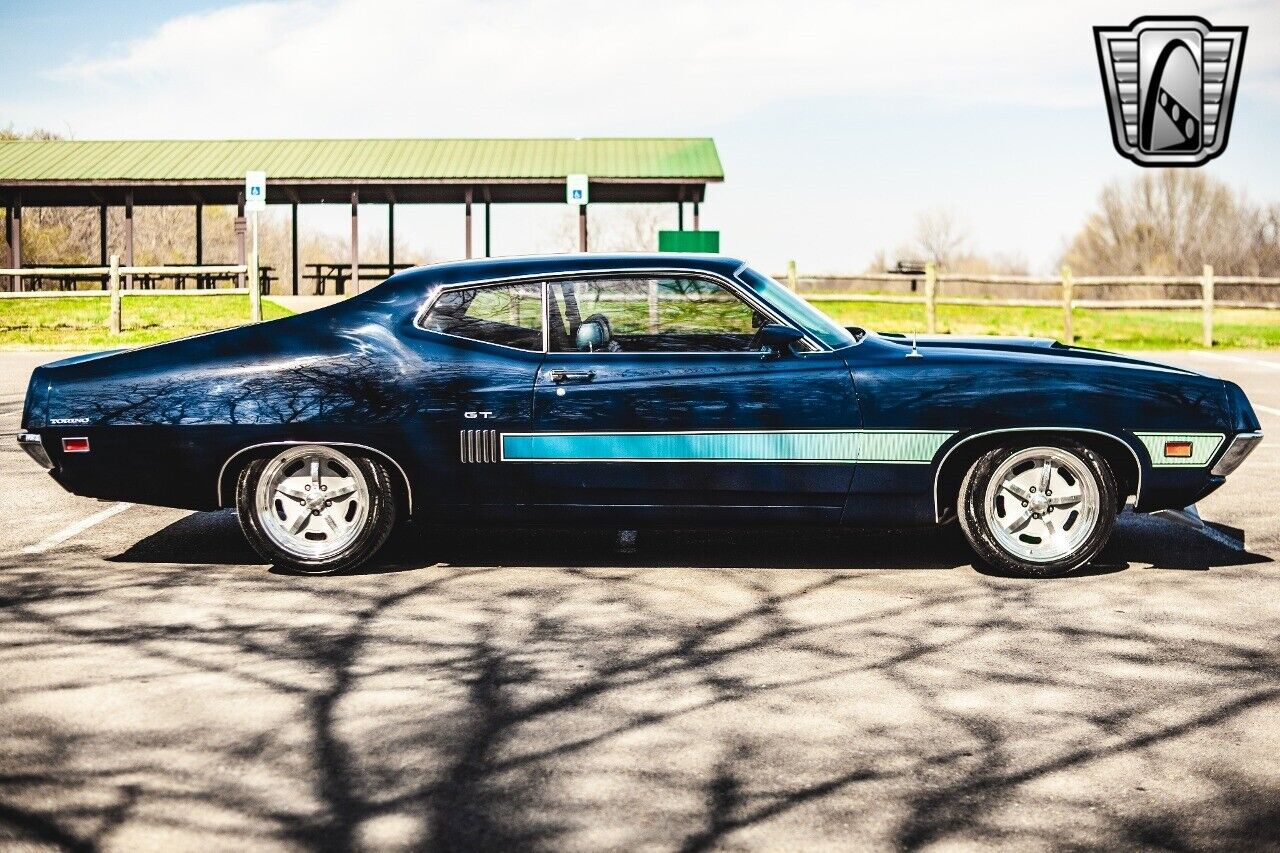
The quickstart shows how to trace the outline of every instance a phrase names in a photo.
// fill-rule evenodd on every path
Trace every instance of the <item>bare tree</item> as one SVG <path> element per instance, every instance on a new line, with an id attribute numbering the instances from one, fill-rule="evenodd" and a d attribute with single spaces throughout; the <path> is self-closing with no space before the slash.
<path id="1" fill-rule="evenodd" d="M 658 246 L 658 232 L 665 226 L 674 228 L 675 223 L 669 221 L 675 215 L 668 209 L 671 205 L 645 204 L 613 205 L 601 219 L 598 246 L 601 251 L 656 251 Z"/>
<path id="2" fill-rule="evenodd" d="M 675 214 L 670 205 L 652 204 L 606 204 L 590 206 L 589 218 L 589 247 L 592 251 L 613 252 L 652 252 L 657 250 L 659 229 L 675 227 Z M 557 251 L 573 252 L 579 249 L 579 231 L 578 212 L 576 208 L 566 206 L 547 233 L 547 241 Z"/>
<path id="3" fill-rule="evenodd" d="M 985 274 L 1026 274 L 1027 261 L 1020 255 L 1003 253 L 983 254 L 970 247 L 969 229 L 958 215 L 950 209 L 938 208 L 917 214 L 912 241 L 899 247 L 891 259 L 885 251 L 878 252 L 874 257 L 871 269 L 877 271 L 891 269 L 894 261 L 933 261 L 943 272 Z"/>
<path id="4" fill-rule="evenodd" d="M 941 267 L 950 269 L 958 256 L 965 253 L 966 246 L 969 240 L 968 231 L 954 211 L 940 208 L 918 214 L 916 218 L 915 230 L 910 250 L 914 253 L 915 257 L 933 261 Z"/>
<path id="5" fill-rule="evenodd" d="M 1275 274 L 1280 271 L 1280 251 L 1276 244 L 1276 232 L 1280 222 L 1280 208 L 1259 209 L 1223 182 L 1197 170 L 1165 170 L 1106 185 L 1099 198 L 1099 204 L 1070 243 L 1062 259 L 1082 274 L 1184 274 L 1197 272 L 1203 264 L 1212 264 L 1219 273 L 1239 275 Z"/>

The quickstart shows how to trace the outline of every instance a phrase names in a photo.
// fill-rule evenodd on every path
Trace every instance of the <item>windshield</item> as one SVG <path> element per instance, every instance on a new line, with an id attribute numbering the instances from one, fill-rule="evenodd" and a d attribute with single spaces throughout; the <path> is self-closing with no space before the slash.
<path id="1" fill-rule="evenodd" d="M 855 344 L 855 338 L 848 330 L 840 326 L 800 297 L 773 279 L 747 267 L 739 272 L 738 277 L 769 303 L 781 309 L 788 317 L 809 333 L 833 349 L 838 349 Z"/>

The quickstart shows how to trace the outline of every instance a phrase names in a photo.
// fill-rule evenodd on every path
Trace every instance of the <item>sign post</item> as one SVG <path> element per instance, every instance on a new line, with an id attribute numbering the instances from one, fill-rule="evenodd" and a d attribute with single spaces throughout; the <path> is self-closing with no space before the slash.
<path id="1" fill-rule="evenodd" d="M 262 318 L 261 299 L 261 289 L 259 277 L 258 213 L 266 208 L 266 173 L 262 171 L 250 171 L 246 173 L 245 198 L 245 211 L 251 213 L 252 248 L 248 262 L 248 272 L 247 279 L 249 286 L 252 322 L 260 322 Z"/>

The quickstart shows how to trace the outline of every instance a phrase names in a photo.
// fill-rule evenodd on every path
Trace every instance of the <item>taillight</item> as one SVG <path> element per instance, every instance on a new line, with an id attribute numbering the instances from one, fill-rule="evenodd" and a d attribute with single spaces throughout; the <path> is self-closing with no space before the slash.
<path id="1" fill-rule="evenodd" d="M 86 437 L 68 437 L 62 439 L 62 448 L 65 453 L 86 453 L 90 451 L 89 439 Z"/>

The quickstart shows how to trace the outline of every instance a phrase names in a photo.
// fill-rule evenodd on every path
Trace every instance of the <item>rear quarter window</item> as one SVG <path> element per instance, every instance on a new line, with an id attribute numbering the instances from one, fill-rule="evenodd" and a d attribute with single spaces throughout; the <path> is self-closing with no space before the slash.
<path id="1" fill-rule="evenodd" d="M 542 351 L 542 291 L 541 284 L 520 284 L 454 289 L 442 292 L 434 301 L 420 325 L 427 330 L 478 341 L 532 351 Z"/>

